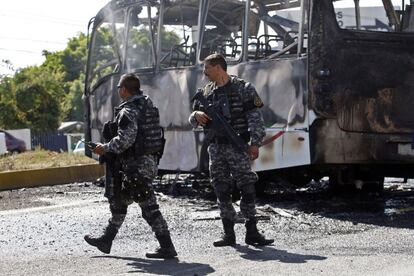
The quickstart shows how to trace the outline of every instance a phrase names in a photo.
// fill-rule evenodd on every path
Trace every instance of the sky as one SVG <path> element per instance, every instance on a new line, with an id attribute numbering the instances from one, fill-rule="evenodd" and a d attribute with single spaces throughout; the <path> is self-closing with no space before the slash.
<path id="1" fill-rule="evenodd" d="M 54 51 L 63 50 L 66 46 L 69 38 L 77 36 L 81 32 L 86 33 L 89 19 L 96 15 L 97 13 L 110 0 L 0 0 L 0 61 L 5 60 L 10 61 L 14 69 L 23 68 L 30 65 L 40 65 L 44 60 L 42 53 L 43 50 Z M 0 70 L 0 74 L 14 74 L 12 69 L 4 66 L 1 62 Z"/>

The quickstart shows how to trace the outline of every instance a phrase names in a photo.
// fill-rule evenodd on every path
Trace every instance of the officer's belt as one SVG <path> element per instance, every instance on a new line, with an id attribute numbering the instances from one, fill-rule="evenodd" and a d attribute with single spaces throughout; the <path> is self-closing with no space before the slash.
<path id="1" fill-rule="evenodd" d="M 212 138 L 210 143 L 219 144 L 227 145 L 232 143 L 231 142 L 230 139 L 229 139 L 225 136 L 214 136 L 216 137 Z M 248 143 L 250 139 L 250 134 L 247 132 L 240 134 L 240 136 L 245 143 Z"/>

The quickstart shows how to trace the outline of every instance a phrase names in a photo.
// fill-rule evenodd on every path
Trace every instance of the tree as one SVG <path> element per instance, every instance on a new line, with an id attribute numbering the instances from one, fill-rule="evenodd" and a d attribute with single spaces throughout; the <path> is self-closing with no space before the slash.
<path id="1" fill-rule="evenodd" d="M 14 129 L 23 128 L 26 126 L 23 119 L 20 115 L 21 115 L 18 111 L 15 104 L 12 102 L 0 102 L 0 109 L 2 114 L 0 117 L 0 128 L 3 129 Z"/>
<path id="2" fill-rule="evenodd" d="M 65 81 L 65 72 L 58 70 L 53 70 L 42 65 L 43 66 L 30 66 L 20 70 L 15 75 L 13 79 L 14 85 L 25 84 L 37 84 L 44 87 L 47 92 L 56 97 L 62 97 L 68 89 L 68 85 Z"/>
<path id="3" fill-rule="evenodd" d="M 66 119 L 73 121 L 84 121 L 83 101 L 82 99 L 84 87 L 84 75 L 82 74 L 79 79 L 74 81 L 70 83 L 69 93 L 66 94 L 61 105 L 61 118 Z"/>
<path id="4" fill-rule="evenodd" d="M 11 77 L 3 76 L 0 80 L 0 108 L 1 112 L 0 121 L 0 128 L 5 129 L 20 128 L 24 127 L 24 123 L 22 118 L 22 114 L 20 114 L 17 108 L 16 103 L 14 91 L 13 79 Z"/>
<path id="5" fill-rule="evenodd" d="M 0 127 L 8 129 L 19 128 L 31 128 L 33 132 L 38 132 L 47 131 L 45 132 L 55 131 L 59 125 L 60 115 L 59 97 L 63 97 L 64 93 L 63 77 L 61 73 L 51 73 L 38 66 L 31 66 L 17 71 L 13 78 L 9 77 L 3 77 L 0 82 L 0 106 L 2 111 L 2 115 L 0 119 Z"/>
<path id="6" fill-rule="evenodd" d="M 59 114 L 60 112 L 58 99 L 47 90 L 46 87 L 35 83 L 21 83 L 16 88 L 16 97 L 17 107 L 21 114 L 24 114 L 24 119 L 27 126 L 34 132 L 49 132 L 57 129 L 59 125 Z"/>
<path id="7" fill-rule="evenodd" d="M 81 33 L 76 37 L 71 38 L 64 50 L 55 52 L 43 51 L 45 62 L 39 66 L 30 66 L 16 71 L 14 76 L 0 75 L 0 108 L 2 115 L 0 119 L 0 128 L 12 129 L 17 128 L 30 128 L 35 132 L 55 132 L 60 122 L 69 120 L 74 121 L 83 120 L 83 104 L 82 97 L 84 88 L 85 72 L 87 57 L 87 36 Z M 115 49 L 114 37 L 110 28 L 102 26 L 97 34 L 95 45 L 101 45 L 93 53 L 92 60 L 96 61 L 91 66 L 92 70 L 98 68 L 104 64 L 113 61 L 117 55 Z M 139 48 L 145 49 L 149 53 L 151 49 L 148 29 L 144 29 L 131 32 L 130 40 Z M 163 30 L 162 35 L 163 47 L 169 47 L 179 43 L 179 37 L 173 32 Z M 14 71 L 12 64 L 6 60 L 2 60 L 0 66 L 10 68 Z M 122 28 L 117 34 L 123 34 Z M 107 69 L 113 71 L 112 67 Z"/>
<path id="8" fill-rule="evenodd" d="M 79 79 L 81 74 L 84 74 L 86 64 L 87 54 L 87 37 L 81 32 L 78 37 L 74 37 L 70 39 L 67 46 L 64 50 L 55 52 L 50 52 L 46 51 L 42 52 L 46 59 L 42 66 L 49 71 L 55 72 L 55 73 L 59 72 L 64 73 L 64 81 L 69 82 Z"/>

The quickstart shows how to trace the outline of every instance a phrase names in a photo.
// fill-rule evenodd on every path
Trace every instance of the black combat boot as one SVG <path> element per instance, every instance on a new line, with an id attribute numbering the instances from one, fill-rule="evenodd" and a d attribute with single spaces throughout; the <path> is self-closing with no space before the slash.
<path id="1" fill-rule="evenodd" d="M 109 254 L 111 249 L 112 243 L 118 231 L 114 225 L 110 224 L 104 229 L 104 234 L 98 237 L 94 237 L 89 235 L 85 235 L 84 238 L 87 243 L 98 248 L 101 252 L 108 254 Z"/>
<path id="2" fill-rule="evenodd" d="M 245 243 L 249 245 L 255 245 L 262 246 L 272 244 L 274 241 L 274 239 L 266 239 L 263 235 L 258 232 L 257 227 L 257 220 L 255 219 L 248 219 L 250 220 L 246 220 L 245 227 L 246 225 L 246 232 Z"/>
<path id="3" fill-rule="evenodd" d="M 150 252 L 146 253 L 146 257 L 149 258 L 168 259 L 173 258 L 177 256 L 177 253 L 172 242 L 171 237 L 169 232 L 165 232 L 167 233 L 160 234 L 156 234 L 156 237 L 160 245 L 161 246 L 154 251 L 156 252 Z"/>
<path id="4" fill-rule="evenodd" d="M 224 233 L 221 239 L 215 241 L 213 244 L 216 247 L 231 246 L 235 245 L 236 241 L 234 229 L 234 222 L 228 219 L 223 218 L 222 220 L 224 231 Z"/>

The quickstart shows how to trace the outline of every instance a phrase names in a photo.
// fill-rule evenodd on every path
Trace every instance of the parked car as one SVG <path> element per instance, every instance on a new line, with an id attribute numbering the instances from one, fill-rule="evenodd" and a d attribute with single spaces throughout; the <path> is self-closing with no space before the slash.
<path id="1" fill-rule="evenodd" d="M 17 138 L 6 131 L 0 129 L 0 132 L 5 134 L 5 139 L 7 151 L 11 153 L 20 153 L 26 151 L 26 145 L 24 141 L 18 138 Z"/>
<path id="2" fill-rule="evenodd" d="M 84 142 L 80 140 L 81 141 L 78 141 L 73 151 L 73 153 L 78 154 L 83 154 L 84 156 L 85 152 L 85 146 Z"/>

